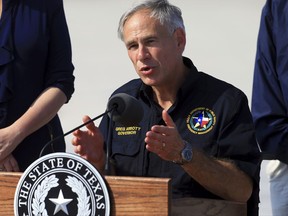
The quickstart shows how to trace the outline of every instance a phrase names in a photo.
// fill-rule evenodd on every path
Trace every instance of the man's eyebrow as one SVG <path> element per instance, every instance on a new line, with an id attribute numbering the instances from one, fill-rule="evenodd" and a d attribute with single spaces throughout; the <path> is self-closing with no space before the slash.
<path id="1" fill-rule="evenodd" d="M 125 46 L 128 47 L 136 43 L 135 40 L 132 40 L 125 42 Z"/>
<path id="2" fill-rule="evenodd" d="M 158 38 L 157 36 L 153 35 L 149 35 L 145 36 L 139 40 L 142 42 L 145 42 L 152 39 L 154 40 Z M 126 43 L 125 44 L 127 47 L 130 46 L 135 43 L 137 43 L 139 42 L 133 39 L 129 41 L 124 42 Z"/>

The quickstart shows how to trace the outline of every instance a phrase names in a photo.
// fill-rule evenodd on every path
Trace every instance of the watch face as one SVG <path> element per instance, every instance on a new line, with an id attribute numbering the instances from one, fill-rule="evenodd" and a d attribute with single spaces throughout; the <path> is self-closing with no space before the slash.
<path id="1" fill-rule="evenodd" d="M 188 162 L 192 160 L 192 149 L 184 149 L 182 153 L 182 156 L 183 160 L 187 161 Z"/>

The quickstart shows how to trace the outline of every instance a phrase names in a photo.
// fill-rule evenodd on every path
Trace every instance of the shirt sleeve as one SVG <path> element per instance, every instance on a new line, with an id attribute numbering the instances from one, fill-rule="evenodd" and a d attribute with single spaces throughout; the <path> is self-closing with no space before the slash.
<path id="1" fill-rule="evenodd" d="M 74 91 L 74 80 L 75 78 L 73 74 L 74 68 L 72 61 L 72 53 L 70 37 L 67 24 L 63 6 L 63 0 L 49 0 L 47 4 L 48 9 L 49 29 L 50 39 L 49 43 L 48 66 L 46 81 L 46 87 L 57 87 L 62 90 L 65 94 L 67 98 L 67 102 L 69 101 Z"/>
<path id="2" fill-rule="evenodd" d="M 262 11 L 258 36 L 254 73 L 252 99 L 252 112 L 256 130 L 256 134 L 259 145 L 265 159 L 278 159 L 288 164 L 288 150 L 287 146 L 288 140 L 288 120 L 287 116 L 288 94 L 288 31 L 287 27 L 288 23 L 288 2 L 285 0 L 267 0 Z"/>
<path id="3" fill-rule="evenodd" d="M 239 90 L 234 88 L 227 91 L 219 98 L 217 102 L 216 107 L 218 107 L 218 112 L 221 113 L 221 131 L 219 134 L 217 141 L 219 146 L 217 157 L 226 159 L 231 160 L 243 171 L 253 178 L 258 182 L 259 180 L 259 166 L 261 161 L 259 148 L 256 141 L 254 125 L 252 120 L 252 116 L 249 107 L 247 98 L 243 92 Z M 219 122 L 220 120 L 218 116 Z"/>

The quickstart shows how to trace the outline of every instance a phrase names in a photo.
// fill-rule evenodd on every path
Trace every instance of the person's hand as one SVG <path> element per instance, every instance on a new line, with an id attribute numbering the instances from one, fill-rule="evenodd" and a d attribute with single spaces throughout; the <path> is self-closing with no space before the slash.
<path id="1" fill-rule="evenodd" d="M 9 155 L 1 161 L 0 162 L 0 172 L 19 172 L 20 170 L 18 164 L 18 163 L 12 154 Z"/>
<path id="2" fill-rule="evenodd" d="M 91 123 L 87 124 L 86 127 L 88 130 L 84 131 L 80 130 L 77 130 L 73 132 L 74 138 L 73 136 L 72 142 L 73 148 L 75 153 L 80 155 L 82 157 L 87 160 L 99 169 L 103 169 L 103 168 L 105 161 L 105 154 L 103 148 L 104 143 L 104 139 L 102 134 L 100 130 L 95 125 L 92 121 Z M 88 116 L 84 116 L 82 120 L 83 120 L 84 123 L 90 121 L 88 120 L 92 120 Z"/>
<path id="3" fill-rule="evenodd" d="M 168 111 L 163 110 L 162 115 L 162 117 L 166 124 L 166 126 L 162 125 L 156 125 L 152 126 L 151 130 L 146 133 L 146 137 L 145 139 L 146 145 L 146 149 L 156 154 L 160 157 L 165 160 L 171 161 L 179 159 L 180 153 L 184 146 L 183 140 L 182 139 L 177 129 L 175 124 L 170 116 L 167 112 Z"/>
<path id="4" fill-rule="evenodd" d="M 21 141 L 19 137 L 17 132 L 15 132 L 15 130 L 13 126 L 11 125 L 12 126 L 0 129 L 0 161 L 3 161 L 6 157 L 12 153 L 12 152 L 17 146 Z"/>

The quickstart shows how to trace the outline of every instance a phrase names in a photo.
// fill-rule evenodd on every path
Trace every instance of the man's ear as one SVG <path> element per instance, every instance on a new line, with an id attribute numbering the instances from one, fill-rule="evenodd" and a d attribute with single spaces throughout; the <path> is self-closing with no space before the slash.
<path id="1" fill-rule="evenodd" d="M 186 44 L 186 35 L 185 31 L 181 28 L 177 28 L 174 32 L 174 37 L 177 42 L 177 47 L 183 50 L 183 52 Z"/>

